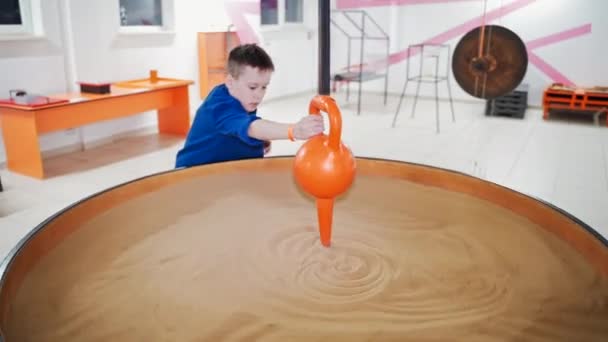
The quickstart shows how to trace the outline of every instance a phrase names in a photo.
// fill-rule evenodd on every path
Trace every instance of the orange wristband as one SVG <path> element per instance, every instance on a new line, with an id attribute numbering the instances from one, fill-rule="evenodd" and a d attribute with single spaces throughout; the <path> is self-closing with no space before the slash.
<path id="1" fill-rule="evenodd" d="M 295 141 L 295 139 L 293 135 L 293 126 L 289 126 L 288 129 L 288 137 L 291 141 Z"/>

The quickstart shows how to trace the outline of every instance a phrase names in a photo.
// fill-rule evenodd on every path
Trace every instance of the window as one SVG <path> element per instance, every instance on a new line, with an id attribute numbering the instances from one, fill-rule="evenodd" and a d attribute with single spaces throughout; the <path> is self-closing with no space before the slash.
<path id="1" fill-rule="evenodd" d="M 13 34 L 30 33 L 32 29 L 32 25 L 30 13 L 30 9 L 31 5 L 29 0 L 0 0 L 0 34 Z"/>
<path id="2" fill-rule="evenodd" d="M 286 24 L 303 24 L 303 0 L 260 0 L 261 24 L 263 26 L 280 26 Z"/>
<path id="3" fill-rule="evenodd" d="M 173 34 L 174 22 L 174 0 L 118 0 L 119 28 L 119 34 L 136 34 Z"/>
<path id="4" fill-rule="evenodd" d="M 154 26 L 163 27 L 163 13 L 161 0 L 120 0 L 120 16 L 121 26 Z"/>
<path id="5" fill-rule="evenodd" d="M 260 0 L 261 10 L 261 25 L 274 25 L 278 24 L 278 0 Z"/>
<path id="6" fill-rule="evenodd" d="M 285 0 L 285 21 L 291 23 L 303 23 L 303 7 L 302 0 Z"/>
<path id="7" fill-rule="evenodd" d="M 6 0 L 0 4 L 0 25 L 22 25 L 21 11 L 20 7 L 19 0 Z"/>

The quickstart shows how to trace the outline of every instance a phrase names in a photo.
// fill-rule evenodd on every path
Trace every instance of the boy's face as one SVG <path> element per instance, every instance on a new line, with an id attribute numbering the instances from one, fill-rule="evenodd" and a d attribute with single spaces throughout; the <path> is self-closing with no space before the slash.
<path id="1" fill-rule="evenodd" d="M 271 70 L 266 70 L 262 71 L 257 68 L 253 68 L 249 66 L 243 66 L 239 76 L 237 79 L 233 78 L 229 73 L 226 84 L 231 95 L 237 99 L 248 112 L 255 111 L 265 96 L 266 90 L 271 78 L 272 72 Z"/>

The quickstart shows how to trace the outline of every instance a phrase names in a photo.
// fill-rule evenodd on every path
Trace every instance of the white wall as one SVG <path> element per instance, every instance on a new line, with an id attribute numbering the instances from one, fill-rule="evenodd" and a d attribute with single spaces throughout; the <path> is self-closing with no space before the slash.
<path id="1" fill-rule="evenodd" d="M 605 65 L 605 57 L 608 52 L 608 23 L 604 17 L 608 10 L 608 0 L 583 0 L 579 1 L 557 0 L 536 0 L 520 9 L 488 23 L 505 26 L 520 36 L 524 43 L 572 28 L 590 23 L 592 28 L 591 33 L 535 49 L 535 53 L 577 85 L 583 86 L 608 85 L 608 69 Z M 367 1 L 368 7 L 359 8 L 368 12 L 383 28 L 391 37 L 391 53 L 402 51 L 410 44 L 416 44 L 435 36 L 471 19 L 480 16 L 483 12 L 483 1 L 462 1 L 408 5 L 376 7 L 370 6 L 375 1 Z M 529 105 L 541 106 L 542 92 L 554 80 L 530 62 L 524 82 L 530 84 Z M 345 66 L 346 54 L 344 39 L 332 26 L 332 69 Z M 406 71 L 406 60 L 390 67 L 390 81 L 389 92 L 400 93 L 404 83 Z M 456 99 L 472 100 L 475 99 L 461 90 L 451 75 L 453 95 Z M 517 2 L 512 0 L 487 0 L 488 11 Z M 382 81 L 364 83 L 364 90 L 382 91 L 384 85 Z M 433 95 L 434 88 L 430 85 L 423 86 L 420 93 L 424 95 Z M 462 34 L 445 42 L 451 46 L 452 53 Z M 358 46 L 353 46 L 353 61 L 358 61 Z M 439 85 L 440 96 L 447 96 L 445 85 Z M 407 94 L 413 94 L 416 86 L 409 84 Z M 413 58 L 411 66 L 416 65 Z"/>
<path id="2" fill-rule="evenodd" d="M 175 29 L 173 34 L 126 34 L 118 32 L 119 15 L 118 0 L 41 0 L 41 11 L 44 36 L 38 39 L 20 40 L 0 40 L 0 94 L 7 98 L 9 89 L 23 88 L 32 93 L 54 94 L 77 90 L 76 81 L 116 81 L 147 77 L 150 69 L 157 69 L 160 76 L 194 80 L 195 84 L 190 87 L 190 103 L 192 116 L 200 104 L 198 75 L 197 32 L 225 31 L 231 22 L 225 10 L 224 1 L 173 0 Z M 316 38 L 312 31 L 316 25 L 316 5 L 306 0 L 305 20 L 311 29 L 299 29 L 292 32 L 268 32 L 260 35 L 260 43 L 272 54 L 277 70 L 267 96 L 268 99 L 309 90 L 316 86 Z M 79 145 L 85 148 L 94 142 L 106 141 L 118 133 L 154 126 L 156 122 L 154 112 L 148 112 L 126 118 L 84 126 L 72 130 L 47 134 L 40 137 L 41 150 L 46 151 Z M 0 138 L 0 163 L 5 161 L 4 148 Z M 253 15 L 248 19 L 259 22 L 259 16 Z"/>
<path id="3" fill-rule="evenodd" d="M 64 53 L 64 45 L 62 41 L 59 2 L 61 0 L 47 0 L 41 2 L 42 23 L 45 37 L 38 39 L 14 40 L 0 40 L 0 90 L 1 98 L 8 98 L 9 89 L 22 88 L 34 93 L 53 93 L 64 92 L 66 88 Z M 52 149 L 63 145 L 77 143 L 78 137 L 71 132 L 71 134 L 59 133 L 42 137 L 41 142 L 46 149 Z M 0 138 L 0 162 L 5 160 L 4 146 Z"/>
<path id="4" fill-rule="evenodd" d="M 0 40 L 0 93 L 7 97 L 9 89 L 24 88 L 31 92 L 49 94 L 76 90 L 75 81 L 114 81 L 146 77 L 150 69 L 158 69 L 161 76 L 191 79 L 196 83 L 190 89 L 192 115 L 199 105 L 196 33 L 203 31 L 223 31 L 232 23 L 224 7 L 224 1 L 174 0 L 175 34 L 149 35 L 118 34 L 118 0 L 42 0 L 41 5 L 43 37 L 39 39 L 19 40 Z M 526 42 L 564 30 L 591 23 L 592 33 L 537 49 L 535 53 L 580 86 L 608 85 L 608 71 L 604 61 L 607 54 L 608 23 L 602 17 L 608 11 L 608 2 L 601 0 L 568 1 L 564 0 L 537 0 L 521 9 L 493 22 L 506 26 L 517 33 Z M 305 4 L 305 24 L 303 28 L 278 32 L 266 32 L 259 27 L 259 15 L 249 13 L 248 20 L 257 33 L 261 45 L 271 53 L 277 68 L 267 95 L 269 99 L 317 89 L 318 59 L 317 1 L 307 0 Z M 391 53 L 402 51 L 409 45 L 427 39 L 482 14 L 482 1 L 455 1 L 457 2 L 364 8 L 391 37 Z M 155 118 L 152 112 L 135 116 L 87 126 L 68 131 L 45 134 L 40 140 L 43 151 L 79 144 L 85 147 L 93 142 L 107 139 L 118 133 L 145 127 L 154 127 Z M 530 83 L 530 105 L 540 105 L 542 90 L 553 81 L 530 63 L 524 83 Z M 345 66 L 346 47 L 344 37 L 332 26 L 331 70 Z M 398 94 L 403 86 L 406 62 L 402 62 L 390 66 L 389 91 Z M 384 53 L 381 43 L 369 43 L 368 60 Z M 383 80 L 364 83 L 365 91 L 383 91 Z M 458 87 L 452 78 L 453 96 L 458 99 L 473 99 Z M 488 11 L 511 2 L 506 0 L 488 0 Z M 431 95 L 433 87 L 422 87 L 422 95 Z M 353 64 L 358 60 L 357 46 L 353 45 Z M 5 161 L 4 150 L 0 140 L 0 162 Z M 453 48 L 462 35 L 447 41 Z M 440 96 L 446 96 L 446 90 L 440 86 Z M 411 85 L 407 93 L 412 94 L 415 88 Z M 256 5 L 260 0 L 247 0 Z"/>
<path id="5" fill-rule="evenodd" d="M 218 27 L 228 27 L 227 17 L 222 14 L 222 8 L 208 2 L 192 1 L 175 1 L 174 5 L 175 27 L 174 34 L 136 34 L 122 33 L 118 31 L 119 15 L 118 1 L 97 0 L 81 1 L 70 0 L 70 6 L 74 53 L 74 62 L 77 79 L 85 81 L 113 81 L 148 77 L 149 69 L 157 69 L 160 77 L 168 77 L 194 80 L 196 84 L 190 88 L 190 102 L 193 115 L 199 102 L 198 93 L 198 73 L 196 42 L 196 32 L 209 30 Z M 89 143 L 117 133 L 155 124 L 155 116 L 153 112 L 91 125 L 81 128 L 85 146 Z M 203 20 L 197 14 L 209 13 Z M 85 13 L 96 13 L 93 17 Z"/>
<path id="6" fill-rule="evenodd" d="M 259 25 L 260 15 L 248 15 L 249 24 L 256 34 L 257 43 L 265 49 L 271 56 L 275 65 L 275 69 L 265 100 L 311 91 L 317 87 L 317 60 L 318 56 L 317 23 L 317 1 L 304 0 L 304 24 L 294 27 L 285 27 L 278 29 L 271 29 L 263 28 Z M 242 1 L 238 0 L 227 0 L 234 2 L 246 2 L 259 4 L 259 0 Z"/>

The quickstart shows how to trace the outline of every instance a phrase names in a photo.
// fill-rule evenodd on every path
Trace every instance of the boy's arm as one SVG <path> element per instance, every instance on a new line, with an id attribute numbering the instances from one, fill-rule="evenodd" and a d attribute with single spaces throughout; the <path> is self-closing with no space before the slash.
<path id="1" fill-rule="evenodd" d="M 248 136 L 261 140 L 268 140 L 289 139 L 289 128 L 293 126 L 293 138 L 300 140 L 304 140 L 321 133 L 324 131 L 324 124 L 323 117 L 319 115 L 307 115 L 295 124 L 290 124 L 280 123 L 263 119 L 256 120 L 251 123 L 248 130 Z"/>
<path id="2" fill-rule="evenodd" d="M 249 127 L 248 132 L 249 136 L 261 140 L 269 140 L 288 139 L 288 130 L 291 125 L 282 123 L 275 122 L 263 119 L 259 119 L 252 122 Z"/>

